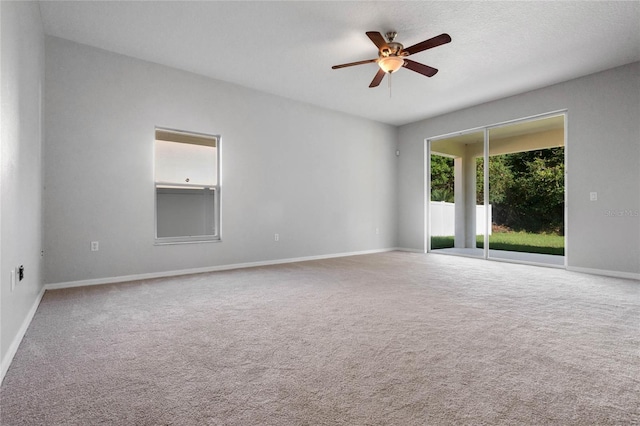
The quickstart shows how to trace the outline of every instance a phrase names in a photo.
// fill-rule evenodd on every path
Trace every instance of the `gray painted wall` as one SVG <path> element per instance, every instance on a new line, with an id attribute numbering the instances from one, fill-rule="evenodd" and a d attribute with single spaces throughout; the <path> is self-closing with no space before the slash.
<path id="1" fill-rule="evenodd" d="M 396 245 L 397 128 L 335 112 L 56 38 L 46 38 L 45 131 L 45 283 L 55 283 L 328 254 L 390 248 Z M 222 243 L 154 246 L 154 219 L 153 150 L 155 126 L 221 135 Z M 90 241 L 100 241 L 100 251 L 90 252 Z M 274 242 L 274 233 L 280 234 L 280 242 Z"/>
<path id="2" fill-rule="evenodd" d="M 0 352 L 3 370 L 8 366 L 7 355 L 10 347 L 42 290 L 42 263 L 40 255 L 42 244 L 42 176 L 41 149 L 42 145 L 41 104 L 41 91 L 44 75 L 44 38 L 37 2 L 5 2 L 0 4 L 1 22 L 1 145 L 0 160 L 1 164 L 0 251 L 0 301 L 1 305 Z M 25 265 L 25 276 L 22 282 L 17 282 L 15 290 L 11 292 L 10 271 L 20 265 Z"/>
<path id="3" fill-rule="evenodd" d="M 563 109 L 568 109 L 568 175 L 567 179 L 568 203 L 567 233 L 568 239 L 567 255 L 569 267 L 638 274 L 640 270 L 640 217 L 636 216 L 640 208 L 640 62 L 628 65 L 523 94 L 499 100 L 434 118 L 403 126 L 399 130 L 399 145 L 401 152 L 399 168 L 399 221 L 398 240 L 401 247 L 423 250 L 424 239 L 424 200 L 423 196 L 424 168 L 424 139 L 453 132 Z M 593 191 L 598 192 L 598 201 L 591 202 L 588 195 Z M 630 212 L 630 215 L 611 216 L 619 212 Z"/>

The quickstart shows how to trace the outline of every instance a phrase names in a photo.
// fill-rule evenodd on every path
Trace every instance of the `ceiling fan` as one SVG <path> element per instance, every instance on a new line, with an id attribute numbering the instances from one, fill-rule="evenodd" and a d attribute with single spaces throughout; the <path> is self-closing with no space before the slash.
<path id="1" fill-rule="evenodd" d="M 390 74 L 403 67 L 428 77 L 431 77 L 439 71 L 434 68 L 405 58 L 411 55 L 432 48 L 451 42 L 451 37 L 445 33 L 413 45 L 405 49 L 403 45 L 394 41 L 398 33 L 392 31 L 386 33 L 386 41 L 380 32 L 370 31 L 365 33 L 379 50 L 378 54 L 378 58 L 337 65 L 333 66 L 332 69 L 338 69 L 358 65 L 376 62 L 380 68 L 369 86 L 370 88 L 377 87 L 387 73 Z"/>

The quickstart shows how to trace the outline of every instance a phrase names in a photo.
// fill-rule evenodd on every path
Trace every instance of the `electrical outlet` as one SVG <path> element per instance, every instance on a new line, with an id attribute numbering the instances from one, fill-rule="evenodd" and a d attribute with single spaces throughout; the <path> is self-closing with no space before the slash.
<path id="1" fill-rule="evenodd" d="M 91 251 L 99 251 L 99 242 L 97 241 L 92 241 L 91 244 Z"/>
<path id="2" fill-rule="evenodd" d="M 274 241 L 278 242 L 279 240 L 279 234 L 275 233 L 277 234 L 274 234 Z"/>
<path id="3" fill-rule="evenodd" d="M 590 192 L 590 201 L 597 201 L 598 197 L 597 199 L 597 192 Z"/>

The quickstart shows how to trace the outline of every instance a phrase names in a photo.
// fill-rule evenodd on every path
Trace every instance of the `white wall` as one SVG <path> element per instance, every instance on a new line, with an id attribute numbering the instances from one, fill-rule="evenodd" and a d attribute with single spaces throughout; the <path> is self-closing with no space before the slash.
<path id="1" fill-rule="evenodd" d="M 43 284 L 40 252 L 42 245 L 42 177 L 41 149 L 42 145 L 41 100 L 41 91 L 44 75 L 44 38 L 37 2 L 11 2 L 1 1 L 0 5 L 1 23 L 1 132 L 1 144 L 0 159 L 1 166 L 0 231 L 0 301 L 1 305 L 0 326 L 0 345 L 1 371 L 3 376 L 13 356 L 41 294 Z M 20 265 L 25 265 L 25 280 L 16 283 L 15 290 L 11 290 L 10 271 Z"/>
<path id="2" fill-rule="evenodd" d="M 568 266 L 572 268 L 618 272 L 635 276 L 640 273 L 640 218 L 635 213 L 640 211 L 640 62 L 522 94 L 400 127 L 399 144 L 401 152 L 399 167 L 399 219 L 398 246 L 414 249 L 423 249 L 424 227 L 424 138 L 563 109 L 568 109 L 568 139 L 567 143 L 568 169 L 567 189 L 568 193 L 567 250 Z M 598 191 L 598 202 L 589 202 L 589 192 Z M 632 215 L 612 216 L 610 212 L 626 212 Z"/>
<path id="3" fill-rule="evenodd" d="M 396 245 L 397 128 L 312 106 L 55 38 L 46 38 L 45 155 L 45 282 L 56 283 L 318 255 L 391 248 Z M 154 194 L 152 160 L 155 126 L 221 135 L 222 205 L 222 243 L 154 246 Z M 90 252 L 90 241 L 100 241 L 100 251 Z M 280 233 L 280 242 L 274 242 L 274 233 Z"/>

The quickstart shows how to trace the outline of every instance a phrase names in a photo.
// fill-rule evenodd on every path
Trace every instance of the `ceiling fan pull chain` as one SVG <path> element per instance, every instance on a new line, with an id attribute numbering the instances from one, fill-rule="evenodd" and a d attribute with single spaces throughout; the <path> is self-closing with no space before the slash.
<path id="1" fill-rule="evenodd" d="M 392 73 L 389 73 L 388 84 L 389 92 L 389 96 L 391 99 L 392 95 L 392 82 L 391 84 L 392 77 Z"/>

